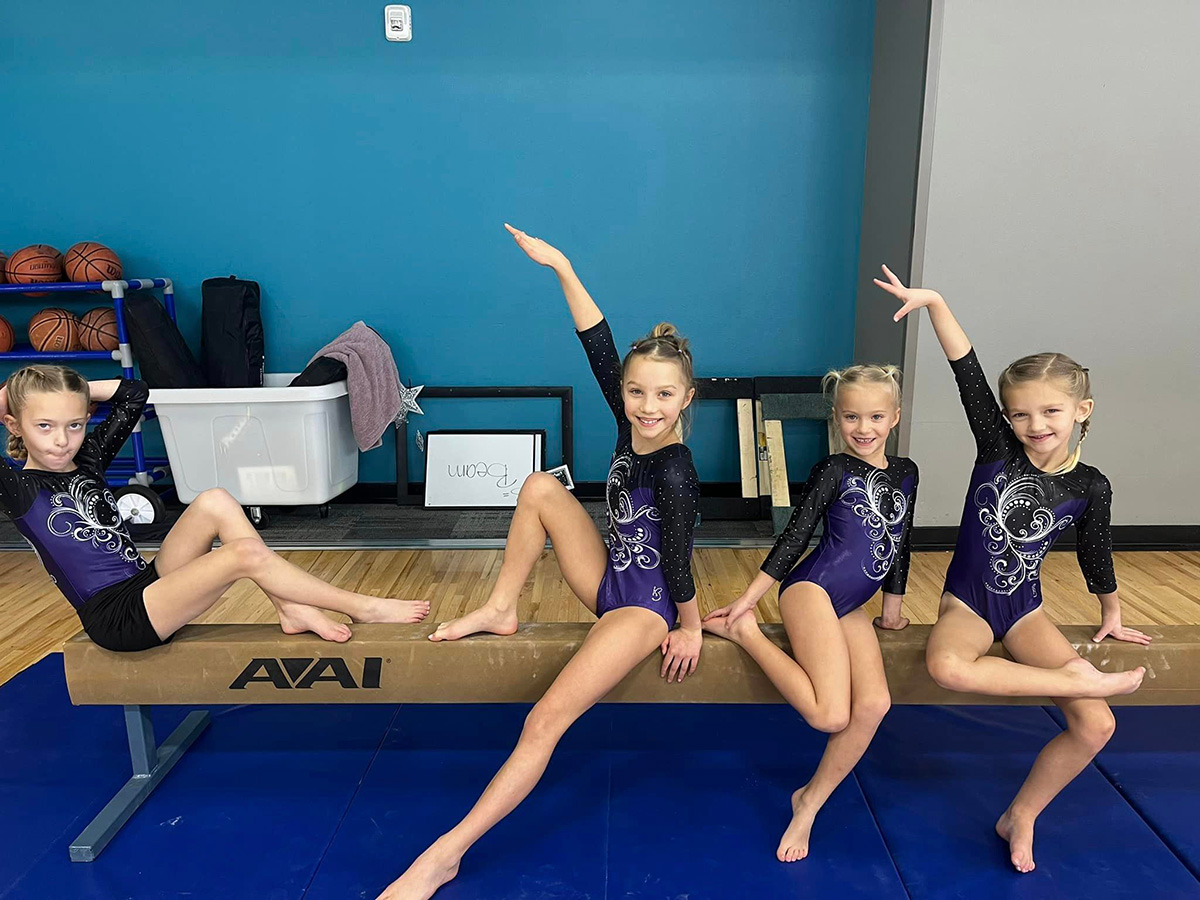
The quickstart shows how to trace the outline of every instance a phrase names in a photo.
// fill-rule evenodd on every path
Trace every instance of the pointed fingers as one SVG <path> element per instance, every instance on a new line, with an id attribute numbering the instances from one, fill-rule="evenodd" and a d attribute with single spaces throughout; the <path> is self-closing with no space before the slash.
<path id="1" fill-rule="evenodd" d="M 876 285 L 894 296 L 900 298 L 902 295 L 903 289 L 881 279 L 876 278 L 872 280 Z"/>

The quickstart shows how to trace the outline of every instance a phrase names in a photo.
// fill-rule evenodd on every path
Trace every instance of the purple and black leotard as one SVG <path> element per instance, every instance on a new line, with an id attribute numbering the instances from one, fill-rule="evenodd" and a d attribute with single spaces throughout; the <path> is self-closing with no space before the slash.
<path id="1" fill-rule="evenodd" d="M 977 455 L 964 506 L 955 549 L 943 589 L 959 599 L 986 621 L 997 640 L 1003 638 L 1018 620 L 1041 605 L 1040 566 L 1047 551 L 1067 526 L 1077 525 L 1077 559 L 1091 593 L 1109 593 L 1116 590 L 1110 529 L 1111 487 L 1105 476 L 1093 467 L 1080 463 L 1069 473 L 1050 475 L 1034 466 L 1005 419 L 972 348 L 967 355 L 950 363 L 977 447 Z"/>
<path id="2" fill-rule="evenodd" d="M 825 589 L 839 618 L 862 606 L 882 587 L 886 593 L 904 594 L 910 558 L 910 535 L 919 479 L 917 465 L 907 458 L 887 456 L 887 468 L 876 468 L 857 457 L 839 452 L 815 464 L 788 523 L 760 569 L 780 582 L 780 592 L 798 582 L 812 582 Z M 824 520 L 824 532 L 815 551 L 800 561 L 819 520 Z"/>
<path id="3" fill-rule="evenodd" d="M 148 620 L 141 592 L 158 577 L 154 566 L 143 559 L 133 543 L 117 509 L 115 497 L 105 482 L 104 472 L 136 426 L 150 394 L 144 381 L 123 380 L 111 400 L 109 415 L 86 436 L 74 460 L 76 469 L 64 473 L 0 465 L 0 506 L 30 544 L 53 581 L 76 610 L 86 632 L 97 644 L 112 650 L 139 650 L 162 643 Z"/>
<path id="4" fill-rule="evenodd" d="M 598 591 L 597 614 L 601 616 L 614 608 L 633 606 L 646 608 L 663 616 L 669 630 L 676 625 L 678 604 L 690 601 L 696 596 L 691 564 L 692 543 L 699 502 L 698 480 L 689 449 L 680 442 L 641 456 L 632 450 L 632 426 L 625 415 L 621 379 L 621 362 L 606 319 L 578 334 L 594 375 L 616 420 L 618 433 L 607 480 L 608 563 Z"/>

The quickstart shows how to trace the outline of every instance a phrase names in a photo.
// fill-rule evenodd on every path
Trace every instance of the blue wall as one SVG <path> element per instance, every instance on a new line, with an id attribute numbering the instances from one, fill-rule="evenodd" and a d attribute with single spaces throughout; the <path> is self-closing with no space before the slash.
<path id="1" fill-rule="evenodd" d="M 692 338 L 700 375 L 813 374 L 850 360 L 872 44 L 873 2 L 623 2 L 451 0 L 415 4 L 412 43 L 385 42 L 381 3 L 296 0 L 290 3 L 121 1 L 7 5 L 0 22 L 4 125 L 0 131 L 0 249 L 98 238 L 120 252 L 129 275 L 168 275 L 176 280 L 185 334 L 196 343 L 202 278 L 233 273 L 263 284 L 270 371 L 297 371 L 320 345 L 362 317 L 391 343 L 403 378 L 431 384 L 571 383 L 577 390 L 577 479 L 603 480 L 612 443 L 612 420 L 594 389 L 553 275 L 526 260 L 500 228 L 505 219 L 557 244 L 568 254 L 624 343 L 667 318 Z M 417 427 L 555 427 L 553 403 L 436 403 Z M 733 404 L 703 403 L 691 444 L 704 480 L 737 479 Z M 821 449 L 822 428 L 792 428 L 792 469 L 801 477 Z M 363 481 L 389 481 L 395 475 L 390 444 L 363 457 Z M 20 333 L 30 312 L 49 303 L 27 300 L 5 310 Z M 416 473 L 424 465 L 414 446 L 409 455 Z"/>

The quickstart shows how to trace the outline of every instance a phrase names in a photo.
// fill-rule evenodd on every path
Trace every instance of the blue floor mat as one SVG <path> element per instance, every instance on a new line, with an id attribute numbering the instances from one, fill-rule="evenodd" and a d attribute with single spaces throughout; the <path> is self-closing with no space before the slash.
<path id="1" fill-rule="evenodd" d="M 1039 819 L 1034 874 L 1017 875 L 991 826 L 1019 786 L 1040 748 L 1060 727 L 1042 708 L 898 707 L 891 712 L 858 771 L 839 788 L 817 819 L 808 860 L 781 865 L 773 854 L 789 815 L 788 797 L 812 772 L 826 741 L 785 706 L 664 705 L 597 706 L 569 731 L 530 798 L 477 843 L 438 900 L 566 897 L 591 900 L 741 900 L 752 897 L 919 898 L 1199 897 L 1200 709 L 1120 709 L 1117 737 Z M 71 707 L 63 684 L 62 658 L 54 654 L 0 688 L 0 898 L 49 898 L 372 898 L 430 843 L 465 814 L 513 748 L 529 707 L 516 705 L 256 706 L 215 710 L 213 724 L 94 864 L 69 863 L 67 845 L 129 776 L 128 750 L 120 707 Z M 155 725 L 160 740 L 182 719 L 186 709 L 155 708 Z"/>
<path id="2" fill-rule="evenodd" d="M 0 884 L 4 898 L 229 897 L 300 898 L 395 713 L 395 706 L 282 707 L 247 707 L 216 711 L 212 724 L 97 860 L 87 865 L 68 861 L 68 844 L 129 776 L 128 748 L 119 707 L 71 708 L 66 700 L 43 709 L 43 715 L 7 718 L 13 697 L 27 703 L 35 698 L 12 682 L 0 694 L 3 726 L 29 721 L 20 737 L 24 752 L 5 742 L 18 770 L 3 766 L 1 802 L 21 804 L 17 815 L 2 815 L 5 841 L 24 841 L 24 871 Z M 169 709 L 163 715 L 156 709 L 156 729 L 161 739 L 185 711 Z M 61 657 L 52 657 L 61 683 Z M 36 740 L 52 737 L 56 740 L 41 746 Z M 44 671 L 36 671 L 33 680 L 43 681 Z M 52 734 L 44 722 L 58 722 Z"/>
<path id="3" fill-rule="evenodd" d="M 54 653 L 17 675 L 0 689 L 0 847 L 0 897 L 56 843 L 69 843 L 132 774 L 123 717 L 120 707 L 71 707 L 66 689 L 61 656 Z M 168 734 L 183 717 L 183 711 L 159 707 L 153 716 L 159 734 Z"/>
<path id="4" fill-rule="evenodd" d="M 345 817 L 307 895 L 307 900 L 354 897 L 372 898 L 403 871 L 416 856 L 466 814 L 507 757 L 518 736 L 528 707 L 510 705 L 403 708 Z M 586 747 L 589 742 L 607 740 L 610 726 L 606 709 L 591 710 L 568 734 L 530 798 L 477 843 L 464 860 L 458 877 L 438 893 L 438 900 L 573 898 L 577 900 L 602 900 L 605 896 L 605 853 L 609 783 L 606 755 Z"/>
<path id="5" fill-rule="evenodd" d="M 814 831 L 811 857 L 803 861 L 784 865 L 774 857 L 778 841 L 790 818 L 789 795 L 814 770 L 819 753 L 800 753 L 792 765 L 758 761 L 744 753 L 700 751 L 668 755 L 657 752 L 619 753 L 613 761 L 609 861 L 609 897 L 631 900 L 721 900 L 725 898 L 838 897 L 903 898 L 907 896 L 855 780 L 844 781 L 822 810 Z"/>
<path id="6" fill-rule="evenodd" d="M 1197 881 L 1094 766 L 1084 770 L 1039 818 L 1034 847 L 1035 871 L 1022 875 L 1011 869 L 1007 845 L 994 834 L 993 826 L 1019 788 L 1041 747 L 1061 730 L 1044 709 L 992 707 L 897 707 L 890 713 L 856 773 L 908 892 L 917 900 L 937 898 L 1057 898 L 1083 896 L 1144 899 L 1148 896 L 1200 896 Z"/>
<path id="7" fill-rule="evenodd" d="M 1132 806 L 1196 877 L 1200 879 L 1200 753 L 1200 707 L 1122 707 L 1114 709 L 1118 725 L 1114 737 L 1097 758 L 1096 764 Z"/>

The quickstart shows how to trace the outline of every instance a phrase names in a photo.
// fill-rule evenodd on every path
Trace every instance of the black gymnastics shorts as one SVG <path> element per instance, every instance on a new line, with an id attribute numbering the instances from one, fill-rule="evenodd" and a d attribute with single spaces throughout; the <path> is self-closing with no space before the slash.
<path id="1" fill-rule="evenodd" d="M 94 643 L 108 650 L 120 652 L 140 651 L 167 643 L 159 638 L 148 617 L 143 596 L 144 589 L 159 579 L 155 564 L 152 560 L 145 569 L 124 581 L 100 590 L 77 611 L 85 632 Z"/>

